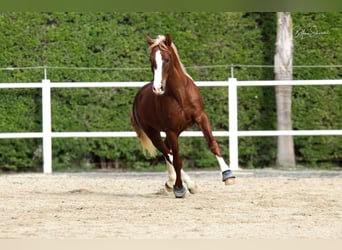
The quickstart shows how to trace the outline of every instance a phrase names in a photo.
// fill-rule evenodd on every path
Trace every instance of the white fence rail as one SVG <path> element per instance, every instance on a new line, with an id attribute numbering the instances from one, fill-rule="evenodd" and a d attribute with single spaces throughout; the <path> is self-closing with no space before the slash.
<path id="1" fill-rule="evenodd" d="M 84 87 L 88 88 L 93 87 L 142 87 L 146 82 L 68 82 L 55 83 L 45 78 L 41 83 L 4 83 L 0 84 L 0 89 L 19 88 L 42 88 L 42 132 L 12 133 L 0 133 L 0 138 L 43 138 L 43 173 L 52 173 L 52 138 L 89 137 L 136 137 L 135 132 L 131 131 L 113 132 L 51 132 L 51 88 L 79 88 Z M 229 131 L 213 131 L 214 136 L 219 137 L 229 137 L 229 154 L 230 166 L 232 170 L 238 169 L 238 137 L 243 136 L 272 136 L 291 135 L 295 136 L 336 135 L 342 135 L 342 130 L 303 130 L 261 131 L 238 131 L 237 87 L 260 86 L 266 86 L 289 85 L 295 86 L 310 85 L 342 85 L 342 80 L 304 80 L 282 81 L 237 81 L 236 78 L 229 78 L 229 81 L 209 81 L 195 82 L 200 87 L 228 87 L 229 111 Z M 200 131 L 184 131 L 181 136 L 195 137 L 203 136 Z"/>

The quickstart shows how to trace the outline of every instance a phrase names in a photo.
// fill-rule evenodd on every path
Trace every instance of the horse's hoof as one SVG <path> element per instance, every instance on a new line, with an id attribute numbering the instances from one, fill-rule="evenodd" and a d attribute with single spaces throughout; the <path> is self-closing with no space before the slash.
<path id="1" fill-rule="evenodd" d="M 188 186 L 189 191 L 191 194 L 195 194 L 199 192 L 199 189 L 197 184 L 193 184 L 190 189 Z"/>
<path id="2" fill-rule="evenodd" d="M 229 178 L 224 181 L 225 183 L 225 185 L 231 185 L 235 183 L 235 179 L 237 178 L 234 177 L 230 177 L 232 178 Z"/>
<path id="3" fill-rule="evenodd" d="M 227 170 L 223 172 L 222 173 L 222 181 L 225 182 L 226 185 L 230 185 L 235 183 L 235 181 L 236 177 L 233 175 L 231 170 Z"/>
<path id="4" fill-rule="evenodd" d="M 165 182 L 165 187 L 166 191 L 171 192 L 173 191 L 172 185 L 171 187 L 168 183 L 169 182 Z"/>
<path id="5" fill-rule="evenodd" d="M 173 191 L 175 195 L 176 198 L 184 198 L 186 195 L 188 191 L 187 188 L 184 187 L 184 186 L 180 188 L 175 185 L 173 187 Z"/>

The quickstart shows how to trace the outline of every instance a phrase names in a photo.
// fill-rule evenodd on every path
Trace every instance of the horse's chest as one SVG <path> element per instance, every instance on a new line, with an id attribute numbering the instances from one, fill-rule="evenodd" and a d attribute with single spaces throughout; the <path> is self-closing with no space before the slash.
<path id="1" fill-rule="evenodd" d="M 173 105 L 166 107 L 165 106 L 161 112 L 165 114 L 165 118 L 162 122 L 166 128 L 173 128 L 179 130 L 183 130 L 193 124 L 192 113 L 188 110 L 184 108 L 180 105 L 177 103 L 173 103 Z"/>

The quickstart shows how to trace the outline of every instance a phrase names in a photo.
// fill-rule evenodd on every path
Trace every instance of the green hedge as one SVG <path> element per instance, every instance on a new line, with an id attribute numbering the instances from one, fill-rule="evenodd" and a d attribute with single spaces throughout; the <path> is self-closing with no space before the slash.
<path id="1" fill-rule="evenodd" d="M 48 77 L 52 82 L 111 81 L 150 81 L 151 77 L 145 33 L 154 36 L 170 32 L 179 50 L 180 56 L 190 75 L 196 80 L 227 80 L 230 76 L 230 65 L 272 65 L 276 32 L 276 13 L 206 13 L 202 12 L 180 13 L 62 13 L 14 12 L 0 14 L 0 68 L 34 67 L 46 65 Z M 52 131 L 122 131 L 131 130 L 129 119 L 130 108 L 137 88 L 90 88 L 68 89 L 52 89 Z M 161 157 L 146 160 L 136 138 L 76 138 L 72 139 L 53 139 L 53 170 L 73 169 L 111 168 L 144 169 L 150 167 L 158 170 L 164 163 Z M 340 44 L 342 34 L 339 30 L 342 18 L 340 13 L 293 13 L 294 47 L 294 65 L 335 65 L 341 63 L 342 50 Z M 293 119 L 294 129 L 342 129 L 341 86 L 311 87 L 293 88 Z M 41 90 L 29 89 L 0 89 L 0 132 L 41 132 Z M 274 88 L 264 87 L 240 87 L 238 92 L 239 130 L 271 130 L 276 128 L 275 97 Z M 23 171 L 42 171 L 41 139 L 0 139 L 0 170 Z M 296 162 L 313 166 L 321 164 L 341 165 L 342 153 L 342 137 L 315 136 L 311 137 L 295 137 Z M 241 167 L 260 167 L 273 166 L 276 154 L 276 137 L 241 137 L 239 141 L 239 156 Z M 202 88 L 202 92 L 213 130 L 228 130 L 228 103 L 227 88 Z M 209 151 L 203 138 L 181 138 L 180 142 L 185 166 L 204 168 L 216 166 L 216 160 Z M 0 82 L 40 82 L 43 76 L 43 68 L 0 70 Z M 294 68 L 294 79 L 341 79 L 341 68 Z M 264 80 L 273 79 L 273 68 L 235 66 L 234 71 L 237 80 Z M 225 158 L 229 159 L 228 138 L 218 138 Z M 220 67 L 191 67 L 204 65 L 220 65 Z"/>

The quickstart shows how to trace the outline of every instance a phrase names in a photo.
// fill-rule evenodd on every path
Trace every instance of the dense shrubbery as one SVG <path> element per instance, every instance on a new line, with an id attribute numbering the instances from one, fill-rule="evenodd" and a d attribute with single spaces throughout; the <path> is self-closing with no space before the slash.
<path id="1" fill-rule="evenodd" d="M 178 47 L 182 62 L 195 80 L 226 80 L 230 75 L 229 64 L 272 65 L 276 30 L 276 13 L 193 13 L 4 13 L 0 15 L 0 68 L 48 66 L 48 78 L 53 82 L 78 81 L 148 81 L 152 78 L 149 66 L 145 34 L 155 35 L 170 33 Z M 79 89 L 52 89 L 52 131 L 116 131 L 131 130 L 129 119 L 130 107 L 137 88 L 108 88 L 92 89 L 83 88 Z M 53 168 L 58 169 L 105 167 L 141 169 L 150 165 L 157 168 L 160 159 L 145 160 L 136 138 L 122 139 L 79 138 L 75 139 L 53 139 Z M 342 60 L 341 42 L 341 13 L 294 13 L 294 65 L 317 65 L 340 64 Z M 322 87 L 295 87 L 293 91 L 293 117 L 294 129 L 322 129 L 327 128 L 342 129 L 342 89 L 338 86 Z M 41 132 L 41 92 L 35 89 L 2 89 L 0 93 L 0 132 Z M 263 130 L 276 129 L 275 96 L 273 88 L 250 87 L 239 90 L 239 130 Z M 26 171 L 41 170 L 41 139 L 1 139 L 0 144 L 0 170 Z M 295 137 L 297 162 L 301 164 L 326 162 L 332 165 L 342 164 L 342 137 L 311 137 Z M 275 162 L 276 148 L 276 138 L 247 138 L 239 138 L 239 153 L 241 166 L 256 167 L 272 166 Z M 228 130 L 227 88 L 201 88 L 207 111 L 214 130 Z M 210 167 L 216 165 L 215 159 L 207 148 L 203 138 L 181 138 L 181 147 L 185 165 L 191 167 Z M 341 68 L 294 68 L 294 79 L 341 79 Z M 20 70 L 0 70 L 0 82 L 40 82 L 43 77 L 42 69 Z M 256 80 L 273 79 L 272 68 L 235 67 L 235 76 L 240 80 Z M 228 139 L 219 138 L 225 158 L 228 158 Z M 108 68 L 112 70 L 96 69 L 76 70 L 71 67 Z M 227 67 L 195 68 L 202 65 L 227 65 Z"/>

